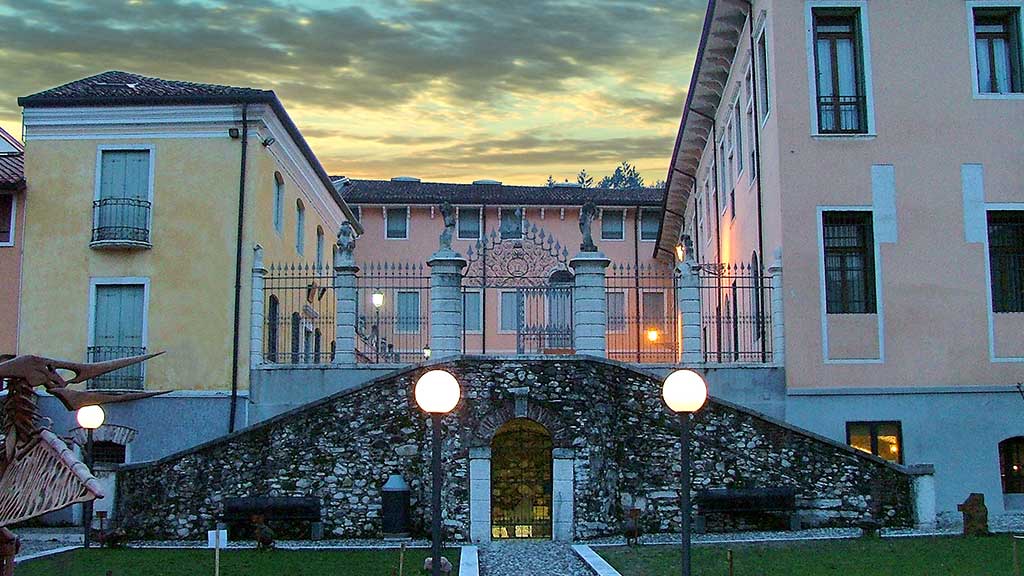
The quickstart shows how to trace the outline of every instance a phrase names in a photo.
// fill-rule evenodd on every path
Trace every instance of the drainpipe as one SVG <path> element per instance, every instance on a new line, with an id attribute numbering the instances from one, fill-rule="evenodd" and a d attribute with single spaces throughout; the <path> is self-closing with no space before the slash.
<path id="1" fill-rule="evenodd" d="M 241 291 L 243 235 L 247 150 L 248 128 L 247 111 L 248 103 L 242 103 L 242 126 L 239 189 L 239 198 L 237 216 L 237 222 L 234 295 L 232 364 L 231 373 L 231 392 L 229 422 L 229 433 L 234 432 L 236 427 L 236 423 L 238 388 L 238 366 L 239 356 Z"/>
<path id="2" fill-rule="evenodd" d="M 634 247 L 634 277 L 635 299 L 635 309 L 637 321 L 636 341 L 637 357 L 637 364 L 641 363 L 642 355 L 641 351 L 642 341 L 642 334 L 644 330 L 642 323 L 640 304 L 641 293 L 640 286 L 639 257 L 638 255 L 639 247 L 640 205 L 635 206 Z"/>

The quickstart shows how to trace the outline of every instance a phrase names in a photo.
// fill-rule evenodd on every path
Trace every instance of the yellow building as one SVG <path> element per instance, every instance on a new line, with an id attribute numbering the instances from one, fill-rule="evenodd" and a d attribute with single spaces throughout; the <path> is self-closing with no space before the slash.
<path id="1" fill-rule="evenodd" d="M 273 91 L 171 81 L 111 71 L 18 99 L 24 110 L 26 178 L 30 183 L 24 232 L 25 250 L 19 350 L 58 358 L 100 360 L 146 352 L 168 352 L 136 372 L 128 371 L 93 383 L 97 388 L 244 392 L 248 385 L 252 269 L 256 244 L 262 246 L 265 260 L 329 264 L 330 248 L 342 221 L 356 221 Z M 229 428 L 245 425 L 232 396 Z"/>

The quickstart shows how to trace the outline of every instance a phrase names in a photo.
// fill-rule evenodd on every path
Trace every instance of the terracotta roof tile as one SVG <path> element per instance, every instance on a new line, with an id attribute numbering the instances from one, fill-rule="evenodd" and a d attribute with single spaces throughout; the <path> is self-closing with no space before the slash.
<path id="1" fill-rule="evenodd" d="M 497 184 L 463 184 L 385 180 L 356 180 L 333 175 L 336 186 L 347 203 L 352 204 L 438 204 L 444 201 L 462 205 L 579 206 L 591 199 L 599 206 L 660 206 L 664 190 L 647 188 L 627 190 L 620 189 L 532 186 L 513 186 Z"/>
<path id="2" fill-rule="evenodd" d="M 251 88 L 168 80 L 120 71 L 108 71 L 27 96 L 19 98 L 19 104 L 26 107 L 56 105 L 123 103 L 134 101 L 144 102 L 167 101 L 226 100 L 269 101 L 275 97 L 272 91 Z"/>
<path id="3" fill-rule="evenodd" d="M 24 151 L 23 144 L 4 130 L 0 127 L 0 190 L 18 190 L 23 189 L 25 184 L 24 175 Z M 3 152 L 8 146 L 14 148 L 17 152 Z"/>

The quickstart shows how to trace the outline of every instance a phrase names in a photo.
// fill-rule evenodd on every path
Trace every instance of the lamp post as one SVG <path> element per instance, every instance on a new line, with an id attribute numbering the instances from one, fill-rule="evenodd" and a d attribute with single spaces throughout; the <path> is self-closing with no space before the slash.
<path id="1" fill-rule="evenodd" d="M 441 419 L 456 406 L 460 398 L 460 386 L 452 374 L 443 370 L 429 370 L 417 380 L 414 391 L 415 400 L 421 409 L 430 414 L 432 425 L 432 484 L 433 488 L 432 501 L 432 576 L 440 576 L 441 538 Z"/>
<path id="2" fill-rule="evenodd" d="M 80 408 L 76 414 L 77 421 L 82 428 L 86 430 L 87 438 L 85 453 L 85 465 L 91 474 L 93 466 L 93 438 L 94 430 L 100 427 L 104 422 L 105 414 L 102 408 L 98 405 L 88 405 Z M 83 543 L 85 548 L 90 548 L 90 535 L 93 512 L 93 504 L 91 500 L 83 503 L 83 520 L 84 528 Z"/>
<path id="3" fill-rule="evenodd" d="M 381 345 L 380 324 L 380 310 L 384 302 L 384 295 L 380 290 L 376 290 L 372 293 L 371 302 L 375 309 L 375 322 L 374 326 L 375 340 L 375 360 L 378 364 L 380 361 L 380 349 Z"/>
<path id="4" fill-rule="evenodd" d="M 682 576 L 691 576 L 691 547 L 690 458 L 690 437 L 691 415 L 703 406 L 707 398 L 707 385 L 702 376 L 691 370 L 675 370 L 665 379 L 662 392 L 664 400 L 670 409 L 678 414 L 681 422 L 681 477 L 682 547 Z"/>

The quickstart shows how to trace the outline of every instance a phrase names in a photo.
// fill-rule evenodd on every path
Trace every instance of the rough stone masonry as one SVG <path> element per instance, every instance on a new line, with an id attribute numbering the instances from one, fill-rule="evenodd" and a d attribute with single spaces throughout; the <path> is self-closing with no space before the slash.
<path id="1" fill-rule="evenodd" d="M 448 540 L 469 540 L 469 448 L 488 447 L 496 430 L 508 420 L 525 416 L 543 425 L 551 433 L 554 449 L 571 450 L 573 471 L 573 536 L 578 539 L 620 534 L 626 509 L 639 507 L 645 533 L 679 530 L 678 483 L 680 450 L 677 417 L 662 403 L 660 379 L 612 361 L 588 357 L 509 359 L 467 356 L 408 369 L 296 409 L 249 428 L 155 462 L 124 466 L 118 476 L 118 516 L 133 539 L 200 539 L 217 524 L 226 496 L 314 496 L 321 500 L 325 536 L 345 539 L 382 536 L 381 488 L 390 474 L 402 474 L 410 486 L 412 530 L 423 535 L 429 528 L 430 479 L 429 420 L 416 406 L 412 391 L 416 378 L 429 368 L 443 368 L 455 374 L 463 389 L 462 401 L 444 421 L 444 526 Z M 709 488 L 794 487 L 805 523 L 816 526 L 850 526 L 874 519 L 884 526 L 910 525 L 913 517 L 910 477 L 898 466 L 725 402 L 712 399 L 694 418 L 693 491 Z M 709 530 L 743 528 L 760 519 L 709 520 Z"/>

